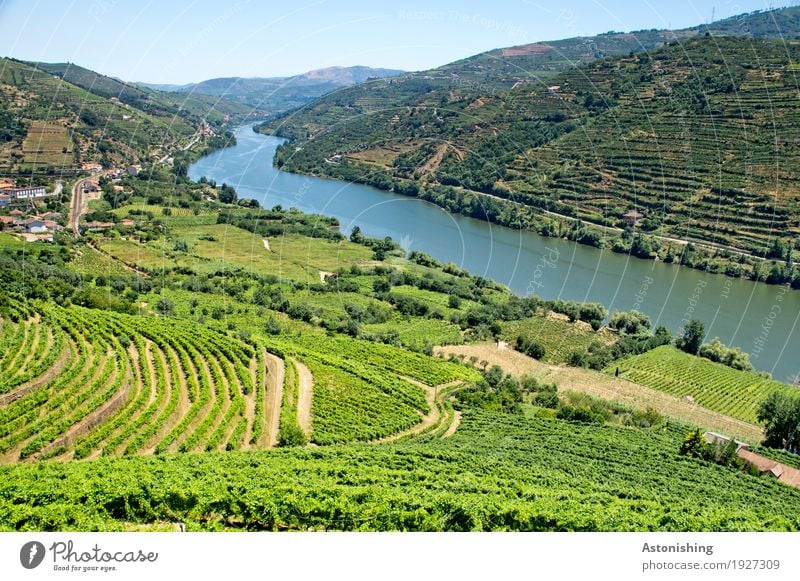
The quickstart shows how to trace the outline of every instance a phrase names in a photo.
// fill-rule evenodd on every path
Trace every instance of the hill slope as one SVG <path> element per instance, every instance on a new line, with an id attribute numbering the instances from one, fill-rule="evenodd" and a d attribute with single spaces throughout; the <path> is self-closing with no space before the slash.
<path id="1" fill-rule="evenodd" d="M 728 19 L 711 25 L 673 32 L 649 31 L 534 44 L 492 51 L 430 71 L 357 85 L 326 96 L 301 109 L 272 119 L 261 130 L 296 140 L 279 152 L 277 163 L 290 171 L 310 172 L 359 181 L 413 195 L 421 195 L 457 211 L 514 225 L 546 230 L 553 226 L 532 217 L 543 210 L 611 228 L 624 228 L 623 215 L 634 209 L 645 217 L 639 228 L 664 237 L 707 242 L 782 259 L 786 252 L 773 253 L 776 238 L 796 238 L 800 191 L 793 171 L 800 151 L 792 134 L 797 120 L 795 74 L 800 48 L 794 38 L 800 30 L 798 7 Z M 495 202 L 468 194 L 475 191 L 539 210 L 502 219 L 486 208 Z"/>
<path id="2" fill-rule="evenodd" d="M 211 97 L 175 95 L 136 87 L 72 64 L 27 63 L 13 59 L 0 59 L 0 118 L 2 129 L 0 136 L 0 171 L 6 174 L 24 173 L 59 174 L 66 170 L 75 172 L 85 161 L 102 162 L 105 167 L 137 163 L 161 156 L 187 146 L 205 121 L 215 127 L 216 133 L 223 134 L 226 115 L 242 120 L 253 108 Z"/>

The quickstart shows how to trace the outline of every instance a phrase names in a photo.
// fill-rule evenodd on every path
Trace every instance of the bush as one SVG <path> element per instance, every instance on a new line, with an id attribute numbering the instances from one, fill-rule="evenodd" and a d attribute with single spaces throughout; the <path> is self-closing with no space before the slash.
<path id="1" fill-rule="evenodd" d="M 158 302 L 156 306 L 158 312 L 166 316 L 170 316 L 174 314 L 175 307 L 175 303 L 166 297 L 162 297 Z"/>
<path id="2" fill-rule="evenodd" d="M 278 438 L 278 446 L 282 447 L 303 446 L 307 444 L 307 439 L 301 428 L 295 423 L 280 424 Z"/>
<path id="3" fill-rule="evenodd" d="M 546 353 L 545 347 L 540 343 L 534 339 L 521 336 L 518 336 L 516 342 L 516 349 L 521 352 L 535 359 L 539 360 L 543 359 Z"/>
<path id="4" fill-rule="evenodd" d="M 621 334 L 628 335 L 637 335 L 649 332 L 651 325 L 650 318 L 636 310 L 631 311 L 625 311 L 615 312 L 611 317 L 608 324 L 609 328 L 616 330 Z"/>
<path id="5" fill-rule="evenodd" d="M 718 362 L 737 370 L 752 371 L 753 367 L 749 360 L 749 355 L 738 348 L 732 347 L 728 347 L 721 342 L 719 338 L 716 338 L 710 342 L 702 345 L 699 349 L 697 354 L 712 361 Z"/>

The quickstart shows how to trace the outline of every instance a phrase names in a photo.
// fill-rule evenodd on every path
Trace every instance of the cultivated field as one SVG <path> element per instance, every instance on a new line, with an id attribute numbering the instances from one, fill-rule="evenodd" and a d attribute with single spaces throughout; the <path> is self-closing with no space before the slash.
<path id="1" fill-rule="evenodd" d="M 42 121 L 32 121 L 22 145 L 23 160 L 25 164 L 34 165 L 73 166 L 74 162 L 72 153 L 73 145 L 64 123 L 50 123 Z"/>

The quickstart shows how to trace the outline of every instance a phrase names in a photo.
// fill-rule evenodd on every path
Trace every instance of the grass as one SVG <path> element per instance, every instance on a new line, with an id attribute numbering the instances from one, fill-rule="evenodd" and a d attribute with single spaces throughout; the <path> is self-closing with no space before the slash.
<path id="1" fill-rule="evenodd" d="M 20 249 L 26 244 L 16 236 L 10 233 L 0 232 L 0 248 Z"/>
<path id="2" fill-rule="evenodd" d="M 121 262 L 103 254 L 88 246 L 81 249 L 80 254 L 74 257 L 68 264 L 68 268 L 86 274 L 94 276 L 101 275 L 127 275 L 131 274 L 129 270 L 125 268 Z"/>

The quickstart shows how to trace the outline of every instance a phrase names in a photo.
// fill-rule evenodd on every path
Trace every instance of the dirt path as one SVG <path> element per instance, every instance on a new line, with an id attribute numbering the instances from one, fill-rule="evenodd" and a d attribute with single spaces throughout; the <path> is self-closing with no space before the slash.
<path id="1" fill-rule="evenodd" d="M 435 353 L 464 354 L 467 358 L 474 355 L 489 362 L 489 366 L 498 365 L 508 373 L 518 377 L 528 373 L 542 380 L 558 384 L 559 389 L 577 391 L 643 409 L 651 407 L 665 415 L 686 421 L 690 423 L 751 441 L 760 441 L 764 435 L 760 427 L 682 400 L 681 398 L 594 370 L 546 364 L 529 357 L 510 348 L 500 350 L 493 344 L 435 347 Z"/>
<path id="2" fill-rule="evenodd" d="M 69 428 L 66 433 L 41 450 L 43 454 L 62 446 L 70 448 L 75 444 L 76 440 L 104 422 L 110 420 L 116 413 L 121 408 L 131 400 L 131 390 L 133 383 L 133 375 L 129 360 L 125 365 L 125 374 L 121 382 L 119 391 L 97 409 Z M 115 366 L 115 370 L 108 382 L 113 382 L 121 371 L 120 366 Z M 63 459 L 71 459 L 74 454 L 74 450 L 70 449 L 63 455 Z"/>
<path id="3" fill-rule="evenodd" d="M 206 432 L 198 442 L 200 450 L 206 450 L 210 441 L 222 424 L 232 404 L 232 398 L 233 390 L 238 389 L 236 385 L 232 385 L 229 381 L 224 367 L 220 360 L 214 359 L 210 359 L 209 363 L 217 370 L 217 377 L 220 378 L 222 402 L 216 414 Z"/>
<path id="4" fill-rule="evenodd" d="M 460 411 L 454 411 L 453 419 L 451 424 L 442 436 L 442 438 L 447 438 L 452 436 L 456 431 L 460 425 L 463 413 Z"/>
<path id="5" fill-rule="evenodd" d="M 197 413 L 197 414 L 187 427 L 184 433 L 178 436 L 169 449 L 172 452 L 178 450 L 183 443 L 196 429 L 202 423 L 213 407 L 216 401 L 216 391 L 211 386 L 208 396 L 208 400 Z M 203 390 L 203 385 L 201 379 L 201 372 L 206 378 L 211 378 L 211 372 L 206 359 L 202 357 L 199 360 L 202 368 L 198 368 L 192 358 L 190 352 L 190 365 L 199 383 L 199 389 Z M 198 394 L 198 401 L 202 398 L 202 394 Z M 193 405 L 199 405 L 196 401 Z"/>
<path id="6" fill-rule="evenodd" d="M 133 390 L 124 409 L 120 412 L 126 414 L 126 423 L 131 422 L 136 420 L 143 410 L 143 408 L 130 410 L 142 392 L 145 388 L 142 375 L 139 367 L 140 363 L 140 355 L 136 345 L 132 343 L 127 350 L 130 368 L 131 380 Z M 107 442 L 118 435 L 120 431 L 125 430 L 125 423 L 121 423 L 102 440 L 97 445 L 89 454 L 85 459 L 91 459 L 100 457 Z"/>
<path id="7" fill-rule="evenodd" d="M 294 360 L 294 364 L 297 370 L 298 383 L 297 404 L 297 418 L 300 428 L 310 442 L 312 427 L 312 414 L 311 416 L 313 393 L 313 376 L 309 369 L 300 361 Z"/>
<path id="8" fill-rule="evenodd" d="M 244 412 L 247 423 L 243 437 L 242 450 L 246 450 L 251 448 L 250 442 L 252 435 L 255 422 L 260 419 L 256 417 L 255 410 L 255 403 L 259 393 L 257 382 L 258 381 L 257 368 L 259 361 L 257 357 L 253 357 L 250 362 L 248 369 L 253 386 L 253 390 L 250 394 L 245 396 L 245 408 Z"/>
<path id="9" fill-rule="evenodd" d="M 376 441 L 376 443 L 385 443 L 395 441 L 402 438 L 413 435 L 418 435 L 427 431 L 441 423 L 443 418 L 441 405 L 446 397 L 452 392 L 451 388 L 461 385 L 463 382 L 459 380 L 433 387 L 427 385 L 409 377 L 402 377 L 403 380 L 418 386 L 424 390 L 429 409 L 428 413 L 421 416 L 421 421 L 413 427 L 398 433 L 383 438 Z"/>
<path id="10" fill-rule="evenodd" d="M 267 352 L 265 355 L 267 367 L 267 371 L 266 412 L 266 417 L 267 423 L 265 432 L 266 438 L 266 443 L 268 447 L 275 447 L 278 442 L 278 434 L 281 404 L 282 400 L 285 374 L 285 365 L 283 359 Z"/>

